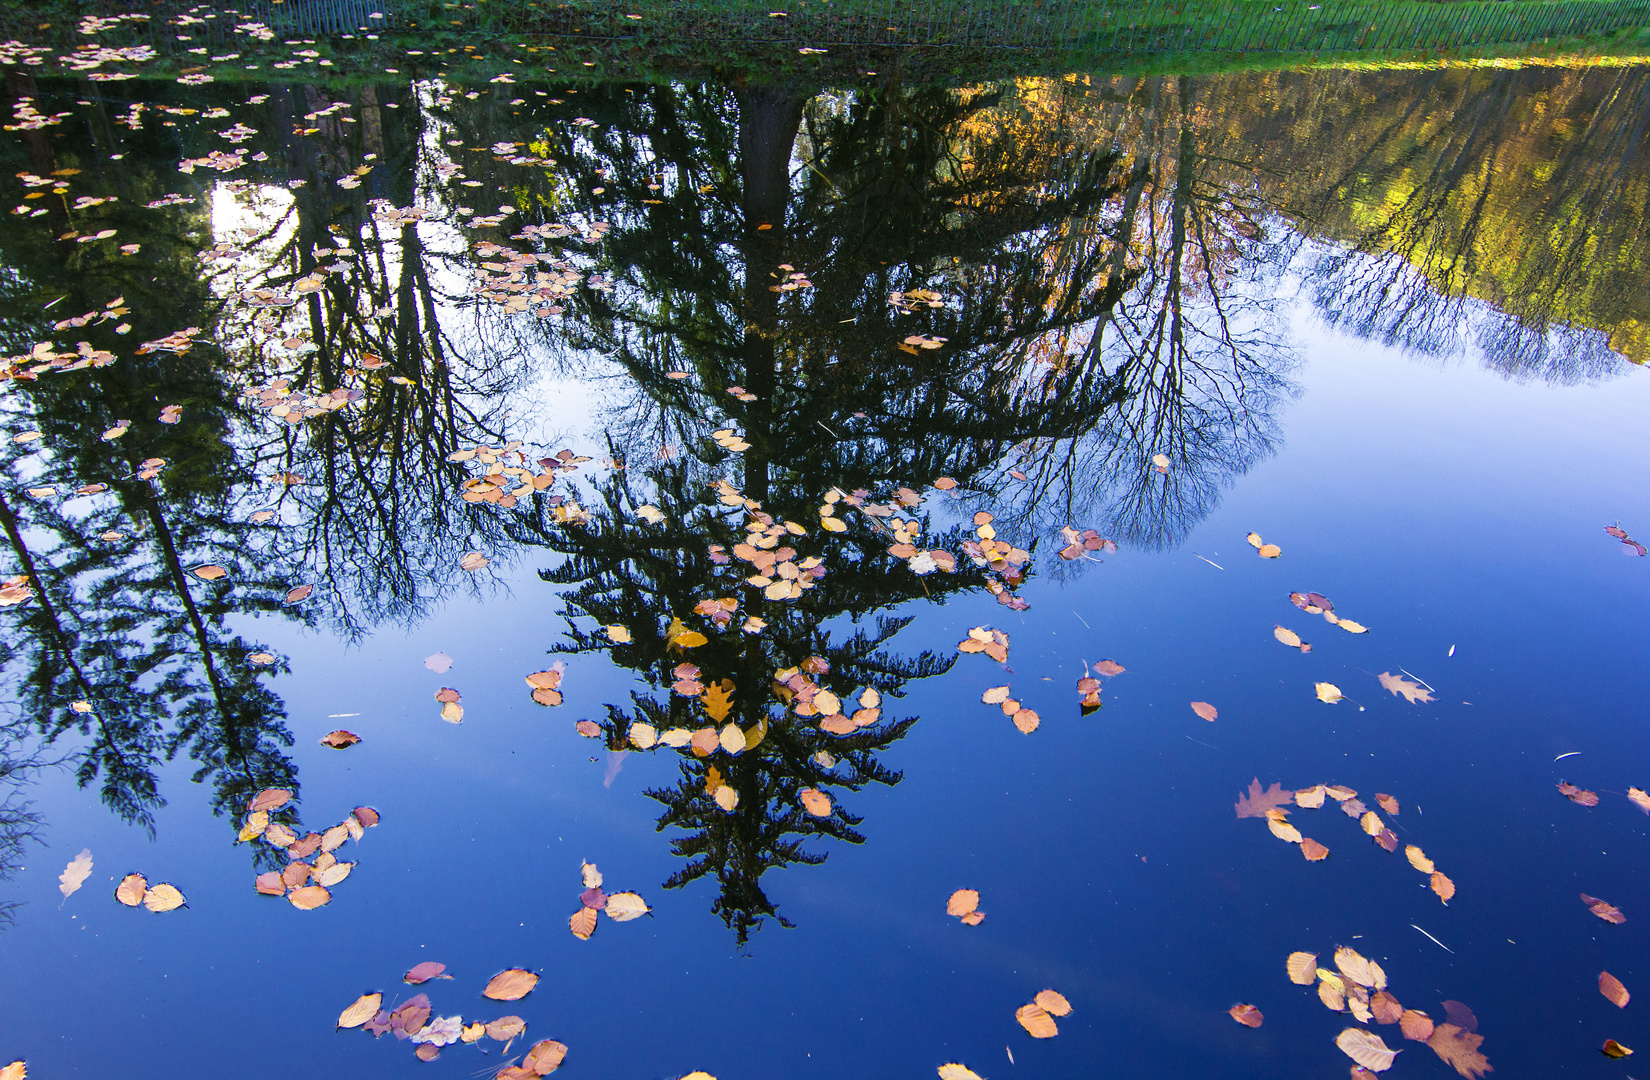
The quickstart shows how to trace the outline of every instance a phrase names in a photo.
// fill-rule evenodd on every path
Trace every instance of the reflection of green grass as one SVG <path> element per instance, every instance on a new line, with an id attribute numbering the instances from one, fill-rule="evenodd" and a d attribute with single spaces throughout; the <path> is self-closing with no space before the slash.
<path id="1" fill-rule="evenodd" d="M 701 74 L 744 74 L 832 83 L 854 80 L 865 72 L 898 73 L 908 81 L 951 81 L 1084 71 L 1142 74 L 1187 73 L 1467 58 L 1650 53 L 1650 0 L 1191 0 L 1143 5 L 1101 0 L 581 0 L 571 3 L 482 0 L 383 0 L 379 40 L 370 42 L 346 21 L 350 12 L 328 0 L 280 0 L 250 16 L 274 27 L 278 40 L 262 45 L 230 32 L 233 18 L 193 29 L 194 41 L 180 44 L 159 7 L 148 25 L 127 24 L 96 35 L 98 45 L 149 44 L 161 54 L 142 73 L 170 77 L 202 62 L 183 50 L 204 44 L 243 52 L 241 61 L 207 68 L 219 79 L 326 81 L 369 79 L 389 65 L 406 74 L 444 74 L 474 82 L 508 72 L 518 79 L 546 76 L 661 77 Z M 88 41 L 73 29 L 84 9 L 54 0 L 36 6 L 0 0 L 0 35 L 70 50 Z M 315 37 L 333 65 L 273 69 L 292 50 L 281 41 L 293 35 Z"/>

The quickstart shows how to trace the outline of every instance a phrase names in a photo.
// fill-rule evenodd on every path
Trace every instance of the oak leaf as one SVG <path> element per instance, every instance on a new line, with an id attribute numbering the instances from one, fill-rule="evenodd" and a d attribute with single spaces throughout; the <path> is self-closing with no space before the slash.
<path id="1" fill-rule="evenodd" d="M 1455 1024 L 1445 1023 L 1436 1026 L 1426 1043 L 1441 1059 L 1456 1069 L 1459 1074 L 1474 1080 L 1489 1072 L 1494 1071 L 1478 1048 L 1483 1043 L 1483 1036 L 1465 1030 Z"/>
<path id="2" fill-rule="evenodd" d="M 735 684 L 730 679 L 724 679 L 717 683 L 708 684 L 700 696 L 706 712 L 712 720 L 720 723 L 726 720 L 731 708 Z"/>
<path id="3" fill-rule="evenodd" d="M 1359 1065 L 1374 1072 L 1384 1071 L 1389 1068 L 1400 1051 L 1388 1048 L 1380 1036 L 1360 1028 L 1347 1028 L 1336 1038 L 1336 1045 Z"/>
<path id="4" fill-rule="evenodd" d="M 1265 817 L 1268 811 L 1289 802 L 1294 796 L 1294 792 L 1282 789 L 1280 782 L 1274 782 L 1269 789 L 1262 790 L 1257 777 L 1252 779 L 1247 796 L 1240 793 L 1240 799 L 1234 804 L 1237 818 Z"/>
<path id="5" fill-rule="evenodd" d="M 69 862 L 59 877 L 60 884 L 59 888 L 65 899 L 70 895 L 80 889 L 92 871 L 93 865 L 92 855 L 89 849 L 83 849 L 74 859 Z"/>
<path id="6" fill-rule="evenodd" d="M 1383 672 L 1377 676 L 1381 686 L 1396 696 L 1400 695 L 1413 704 L 1429 702 L 1435 700 L 1429 691 L 1418 683 L 1387 672 Z"/>

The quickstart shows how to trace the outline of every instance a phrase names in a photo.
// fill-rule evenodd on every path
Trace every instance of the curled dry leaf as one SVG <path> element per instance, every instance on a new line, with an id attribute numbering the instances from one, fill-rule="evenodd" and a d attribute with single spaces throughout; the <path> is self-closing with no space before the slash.
<path id="1" fill-rule="evenodd" d="M 1599 974 L 1598 984 L 1601 994 L 1618 1007 L 1625 1008 L 1630 1001 L 1630 994 L 1620 981 L 1606 971 Z"/>
<path id="2" fill-rule="evenodd" d="M 1601 1048 L 1601 1052 L 1610 1058 L 1617 1059 L 1632 1055 L 1634 1051 L 1613 1039 L 1607 1039 Z"/>
<path id="3" fill-rule="evenodd" d="M 121 904 L 131 907 L 139 906 L 142 902 L 147 889 L 146 879 L 141 874 L 133 873 L 124 877 L 115 891 L 115 897 Z"/>
<path id="4" fill-rule="evenodd" d="M 582 940 L 587 940 L 596 929 L 597 921 L 597 911 L 593 908 L 581 905 L 579 909 L 569 920 L 569 928 L 574 935 Z"/>
<path id="5" fill-rule="evenodd" d="M 360 1026 L 377 1014 L 383 999 L 382 993 L 370 993 L 363 995 L 341 1012 L 337 1022 L 337 1028 L 352 1028 Z"/>
<path id="6" fill-rule="evenodd" d="M 143 897 L 143 905 L 149 911 L 158 913 L 172 911 L 187 904 L 183 895 L 174 885 L 161 883 L 148 888 Z"/>
<path id="7" fill-rule="evenodd" d="M 1286 969 L 1291 982 L 1300 985 L 1312 985 L 1317 979 L 1317 955 L 1312 953 L 1299 951 L 1290 954 L 1286 961 Z"/>
<path id="8" fill-rule="evenodd" d="M 337 749 L 343 749 L 360 742 L 361 738 L 357 735 L 344 729 L 340 729 L 328 733 L 319 740 L 324 745 Z"/>
<path id="9" fill-rule="evenodd" d="M 531 992 L 540 976 L 523 969 L 507 969 L 494 976 L 483 990 L 483 996 L 495 1000 L 513 1001 L 518 1000 Z"/>
<path id="10" fill-rule="evenodd" d="M 1059 993 L 1051 989 L 1046 989 L 1039 992 L 1034 999 L 1034 1003 L 1052 1016 L 1061 1017 L 1068 1015 L 1072 1010 L 1068 1001 Z"/>
<path id="11" fill-rule="evenodd" d="M 1336 1038 L 1336 1045 L 1359 1065 L 1374 1072 L 1380 1072 L 1390 1068 L 1399 1051 L 1388 1048 L 1380 1036 L 1360 1028 L 1347 1028 Z"/>
<path id="12" fill-rule="evenodd" d="M 1058 1034 L 1058 1029 L 1052 1017 L 1039 1005 L 1032 1003 L 1020 1007 L 1015 1014 L 1015 1018 L 1032 1037 L 1040 1039 L 1051 1038 Z"/>
<path id="13" fill-rule="evenodd" d="M 1330 853 L 1330 849 L 1310 837 L 1303 837 L 1300 848 L 1304 858 L 1310 861 L 1323 861 Z"/>
<path id="14" fill-rule="evenodd" d="M 1590 911 L 1598 917 L 1608 922 L 1619 925 L 1625 923 L 1625 916 L 1618 908 L 1600 899 L 1581 893 L 1580 897 L 1583 902 L 1588 905 Z"/>
<path id="15" fill-rule="evenodd" d="M 1238 1004 L 1227 1010 L 1233 1019 L 1239 1023 L 1252 1028 L 1257 1028 L 1261 1026 L 1263 1021 L 1263 1014 L 1258 1008 L 1250 1004 Z"/>
<path id="16" fill-rule="evenodd" d="M 1441 872 L 1435 871 L 1431 874 L 1430 887 L 1446 905 L 1455 894 L 1456 888 L 1452 880 Z"/>
<path id="17" fill-rule="evenodd" d="M 1218 713 L 1217 708 L 1207 702 L 1195 701 L 1190 703 L 1192 710 L 1201 718 L 1212 723 L 1217 719 Z"/>
<path id="18" fill-rule="evenodd" d="M 1399 1017 L 1400 1030 L 1406 1039 L 1416 1041 L 1425 1042 L 1432 1036 L 1434 1029 L 1433 1023 L 1426 1013 L 1415 1010 L 1405 1010 Z"/>
<path id="19" fill-rule="evenodd" d="M 328 889 L 319 885 L 309 885 L 293 889 L 287 898 L 292 905 L 300 910 L 312 910 L 328 904 L 332 897 Z"/>
<path id="20" fill-rule="evenodd" d="M 1650 792 L 1631 786 L 1628 790 L 1628 798 L 1645 813 L 1650 815 Z"/>

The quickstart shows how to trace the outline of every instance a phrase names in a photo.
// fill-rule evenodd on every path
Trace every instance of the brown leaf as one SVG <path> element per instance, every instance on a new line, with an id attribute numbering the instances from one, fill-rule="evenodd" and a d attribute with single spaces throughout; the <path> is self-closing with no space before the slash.
<path id="1" fill-rule="evenodd" d="M 382 1003 L 383 993 L 364 994 L 342 1012 L 338 1019 L 336 1027 L 340 1029 L 358 1027 L 377 1014 Z"/>
<path id="2" fill-rule="evenodd" d="M 141 905 L 147 888 L 147 881 L 141 874 L 133 873 L 123 878 L 115 891 L 115 898 L 123 905 L 133 907 Z"/>
<path id="3" fill-rule="evenodd" d="M 1607 1039 L 1601 1048 L 1601 1052 L 1614 1059 L 1624 1058 L 1633 1054 L 1635 1052 L 1613 1039 Z"/>
<path id="4" fill-rule="evenodd" d="M 587 940 L 595 930 L 597 922 L 597 913 L 596 909 L 582 905 L 579 910 L 570 918 L 569 925 L 571 932 L 582 940 Z"/>
<path id="5" fill-rule="evenodd" d="M 1606 972 L 1601 972 L 1599 976 L 1599 992 L 1619 1008 L 1625 1008 L 1630 999 L 1630 995 L 1626 988 L 1618 979 Z"/>
<path id="6" fill-rule="evenodd" d="M 1192 710 L 1201 718 L 1212 723 L 1217 719 L 1218 713 L 1217 708 L 1207 702 L 1195 701 L 1190 703 Z"/>
<path id="7" fill-rule="evenodd" d="M 1459 1074 L 1472 1080 L 1494 1070 L 1478 1048 L 1483 1043 L 1483 1036 L 1466 1031 L 1454 1024 L 1447 1023 L 1436 1026 L 1427 1043 L 1442 1060 L 1454 1067 Z"/>
<path id="8" fill-rule="evenodd" d="M 1309 861 L 1323 861 L 1330 853 L 1330 849 L 1318 842 L 1310 838 L 1303 837 L 1301 844 L 1301 850 L 1304 857 Z"/>
<path id="9" fill-rule="evenodd" d="M 437 1059 L 440 1055 L 440 1048 L 432 1043 L 422 1043 L 414 1051 L 415 1055 L 420 1061 L 429 1062 Z"/>
<path id="10" fill-rule="evenodd" d="M 1399 1018 L 1400 1030 L 1406 1039 L 1424 1042 L 1430 1038 L 1434 1031 L 1434 1025 L 1426 1013 L 1415 1010 L 1405 1010 Z"/>
<path id="11" fill-rule="evenodd" d="M 976 890 L 966 889 L 959 889 L 952 894 L 948 900 L 946 910 L 948 915 L 960 918 L 976 910 L 979 902 L 979 895 Z"/>
<path id="12" fill-rule="evenodd" d="M 1052 989 L 1046 989 L 1039 992 L 1034 999 L 1034 1003 L 1052 1016 L 1061 1017 L 1068 1015 L 1073 1010 L 1065 997 Z"/>
<path id="13" fill-rule="evenodd" d="M 1625 916 L 1619 909 L 1604 901 L 1581 893 L 1580 898 L 1596 916 L 1608 922 L 1619 925 L 1625 923 Z"/>
<path id="14" fill-rule="evenodd" d="M 1575 786 L 1561 781 L 1557 786 L 1558 790 L 1572 801 L 1586 807 L 1597 806 L 1599 799 L 1596 793 Z"/>
<path id="15" fill-rule="evenodd" d="M 1435 871 L 1431 874 L 1430 887 L 1446 905 L 1451 898 L 1455 895 L 1456 889 L 1453 881 L 1441 872 Z"/>
<path id="16" fill-rule="evenodd" d="M 1020 1007 L 1015 1014 L 1015 1018 L 1033 1038 L 1041 1039 L 1054 1037 L 1058 1032 L 1055 1022 L 1043 1008 L 1033 1002 Z"/>
<path id="17" fill-rule="evenodd" d="M 1392 995 L 1385 990 L 1381 990 L 1371 996 L 1369 1004 L 1371 1012 L 1378 1024 L 1389 1024 L 1398 1022 L 1404 1013 L 1403 1008 Z"/>
<path id="18" fill-rule="evenodd" d="M 1031 709 L 1021 708 L 1014 713 L 1012 719 L 1014 724 L 1018 730 L 1025 734 L 1029 734 L 1036 730 L 1040 723 L 1040 716 Z"/>
<path id="19" fill-rule="evenodd" d="M 544 1076 L 556 1070 L 564 1060 L 568 1050 L 565 1045 L 554 1040 L 541 1040 L 533 1045 L 521 1064 L 538 1076 Z"/>
<path id="20" fill-rule="evenodd" d="M 1390 795 L 1382 793 L 1377 793 L 1375 798 L 1379 806 L 1389 814 L 1396 816 L 1400 815 L 1400 808 L 1398 800 Z"/>
<path id="21" fill-rule="evenodd" d="M 495 1000 L 514 1001 L 526 996 L 534 987 L 539 979 L 539 976 L 523 969 L 508 969 L 492 977 L 483 991 L 483 996 Z"/>
<path id="22" fill-rule="evenodd" d="M 298 888 L 308 881 L 313 868 L 306 862 L 299 860 L 294 860 L 287 865 L 280 874 L 281 880 L 286 889 Z"/>
<path id="23" fill-rule="evenodd" d="M 701 695 L 701 700 L 706 712 L 712 720 L 720 723 L 726 720 L 731 709 L 735 685 L 732 680 L 724 679 L 719 682 L 707 685 Z"/>
<path id="24" fill-rule="evenodd" d="M 443 974 L 446 966 L 442 963 L 430 961 L 425 961 L 416 965 L 404 974 L 403 981 L 411 985 L 417 985 L 438 978 L 450 980 L 452 976 Z"/>
<path id="25" fill-rule="evenodd" d="M 331 732 L 321 738 L 320 742 L 324 745 L 337 749 L 343 749 L 360 742 L 361 738 L 357 735 L 346 730 L 340 729 Z"/>
<path id="26" fill-rule="evenodd" d="M 1258 817 L 1265 817 L 1268 811 L 1291 801 L 1295 793 L 1281 789 L 1279 782 L 1274 782 L 1269 789 L 1263 791 L 1256 777 L 1251 783 L 1247 796 L 1240 793 L 1240 798 L 1235 805 L 1237 818 Z"/>
<path id="27" fill-rule="evenodd" d="M 1361 1066 L 1375 1072 L 1384 1071 L 1390 1067 L 1399 1051 L 1388 1048 L 1380 1036 L 1360 1028 L 1347 1028 L 1336 1038 L 1336 1045 L 1345 1053 Z"/>
<path id="28" fill-rule="evenodd" d="M 1256 1006 L 1248 1004 L 1238 1004 L 1228 1010 L 1229 1014 L 1239 1023 L 1252 1028 L 1257 1028 L 1261 1026 L 1263 1021 L 1263 1014 Z"/>
<path id="29" fill-rule="evenodd" d="M 311 910 L 328 904 L 331 899 L 331 894 L 326 888 L 318 885 L 310 885 L 294 889 L 288 896 L 289 902 L 295 907 L 301 910 Z"/>

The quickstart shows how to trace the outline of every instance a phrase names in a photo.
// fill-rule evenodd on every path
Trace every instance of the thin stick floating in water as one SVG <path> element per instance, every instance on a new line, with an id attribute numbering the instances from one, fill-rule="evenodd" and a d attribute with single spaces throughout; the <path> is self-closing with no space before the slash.
<path id="1" fill-rule="evenodd" d="M 1559 755 L 1553 759 L 1555 762 L 1571 756 L 1577 756 L 1582 752 L 1576 751 L 1571 752 L 1567 752 Z"/>
<path id="2" fill-rule="evenodd" d="M 1412 927 L 1449 953 L 1454 956 L 1453 950 L 1451 950 L 1435 937 L 1415 924 L 1411 924 Z"/>
<path id="3" fill-rule="evenodd" d="M 1224 570 L 1224 567 L 1198 554 L 1194 553 L 1194 556 L 1205 562 L 1219 570 Z"/>

